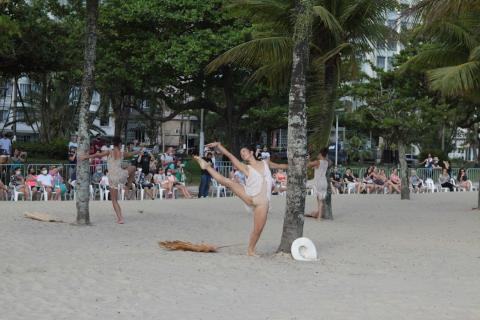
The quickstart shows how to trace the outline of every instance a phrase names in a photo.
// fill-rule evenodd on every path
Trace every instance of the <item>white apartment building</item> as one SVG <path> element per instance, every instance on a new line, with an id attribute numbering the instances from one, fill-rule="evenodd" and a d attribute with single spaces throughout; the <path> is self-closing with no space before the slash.
<path id="1" fill-rule="evenodd" d="M 198 147 L 199 133 L 199 125 L 197 117 L 189 115 L 178 115 L 170 121 L 163 123 L 159 123 L 159 137 L 148 137 L 145 126 L 138 113 L 132 112 L 129 118 L 126 136 L 127 142 L 135 139 L 153 144 L 157 143 L 164 146 L 172 146 L 182 149 Z M 13 80 L 8 80 L 4 83 L 0 83 L 0 132 L 14 134 L 17 141 L 32 141 L 37 140 L 40 127 L 40 122 L 34 120 L 32 126 L 20 120 L 24 118 L 23 107 L 30 108 L 31 106 L 26 102 L 22 105 L 19 100 L 20 95 L 26 100 L 34 86 L 28 78 L 24 77 L 18 79 L 19 89 L 20 93 L 15 89 Z M 115 130 L 115 120 L 111 110 L 107 116 L 97 116 L 93 122 L 94 125 L 102 130 L 104 135 L 108 137 L 113 137 Z M 90 113 L 96 114 L 100 105 L 100 95 L 94 91 L 90 107 Z M 17 118 L 18 122 L 13 123 Z"/>

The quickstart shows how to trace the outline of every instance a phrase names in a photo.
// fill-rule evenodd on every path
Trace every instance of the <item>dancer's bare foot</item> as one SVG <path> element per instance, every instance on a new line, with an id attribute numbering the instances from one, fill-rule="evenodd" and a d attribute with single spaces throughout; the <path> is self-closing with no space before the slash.
<path id="1" fill-rule="evenodd" d="M 247 255 L 253 257 L 258 257 L 260 256 L 256 254 L 254 250 L 250 249 L 247 250 Z"/>
<path id="2" fill-rule="evenodd" d="M 124 220 L 123 219 L 119 219 L 118 221 L 117 219 L 117 224 L 124 224 Z"/>
<path id="3" fill-rule="evenodd" d="M 194 156 L 193 158 L 198 162 L 200 167 L 201 167 L 202 170 L 205 170 L 209 165 L 210 167 L 210 164 L 200 157 L 198 156 Z"/>
<path id="4" fill-rule="evenodd" d="M 304 215 L 305 217 L 318 219 L 319 217 L 319 212 L 314 212 L 316 211 L 309 213 L 311 214 L 306 214 Z"/>

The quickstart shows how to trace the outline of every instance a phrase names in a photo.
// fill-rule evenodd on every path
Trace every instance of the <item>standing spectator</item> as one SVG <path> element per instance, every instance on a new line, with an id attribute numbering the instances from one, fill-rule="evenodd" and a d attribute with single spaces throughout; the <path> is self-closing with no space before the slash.
<path id="1" fill-rule="evenodd" d="M 270 159 L 271 156 L 269 152 L 268 151 L 267 146 L 264 146 L 263 150 L 260 155 L 260 156 L 262 160 L 266 160 Z"/>
<path id="2" fill-rule="evenodd" d="M 53 180 L 52 176 L 48 173 L 48 171 L 46 167 L 42 167 L 41 172 L 41 174 L 37 176 L 37 180 L 39 183 L 41 187 L 45 188 L 45 190 L 47 193 L 47 197 L 50 198 L 52 192 L 53 184 Z"/>
<path id="3" fill-rule="evenodd" d="M 71 135 L 70 141 L 69 141 L 68 145 L 68 149 L 74 148 L 76 149 L 78 148 L 77 135 Z"/>
<path id="4" fill-rule="evenodd" d="M 142 168 L 142 171 L 144 175 L 148 175 L 150 171 L 150 161 L 152 157 L 151 156 L 148 151 L 145 150 L 144 152 L 139 154 L 137 160 L 136 167 L 138 168 Z"/>
<path id="5" fill-rule="evenodd" d="M 204 197 L 208 197 L 209 188 L 211 179 L 211 175 L 209 174 L 207 170 L 201 170 L 201 179 L 199 188 L 199 192 L 198 196 L 199 198 Z M 212 153 L 210 152 L 209 151 L 203 159 L 208 163 L 210 163 L 213 165 L 212 157 Z"/>
<path id="6" fill-rule="evenodd" d="M 22 152 L 17 148 L 15 148 L 13 155 L 11 159 L 12 163 L 17 164 L 21 164 L 25 163 L 27 155 L 27 153 L 26 152 Z"/>
<path id="7" fill-rule="evenodd" d="M 5 135 L 4 134 L 0 134 L 0 155 L 11 155 L 11 151 L 12 143 L 10 139 Z"/>
<path id="8" fill-rule="evenodd" d="M 94 153 L 97 153 L 102 151 L 102 146 L 106 145 L 105 144 L 103 140 L 101 138 L 99 134 L 98 133 L 92 143 L 94 149 Z"/>
<path id="9" fill-rule="evenodd" d="M 73 147 L 72 146 L 69 150 L 68 155 L 68 163 L 72 165 L 76 165 L 77 161 L 77 148 Z"/>
<path id="10" fill-rule="evenodd" d="M 426 159 L 419 164 L 424 164 L 425 168 L 427 168 L 427 177 L 429 177 L 431 178 L 433 174 L 433 160 L 434 162 L 432 155 L 429 153 Z"/>

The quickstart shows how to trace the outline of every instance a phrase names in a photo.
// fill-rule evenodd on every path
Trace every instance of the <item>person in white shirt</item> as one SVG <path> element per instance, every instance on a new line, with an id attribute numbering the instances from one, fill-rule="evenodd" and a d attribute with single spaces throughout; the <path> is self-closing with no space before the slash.
<path id="1" fill-rule="evenodd" d="M 266 160 L 270 159 L 270 152 L 269 154 L 268 150 L 266 146 L 264 146 L 263 151 L 262 151 L 260 156 L 262 160 Z"/>
<path id="2" fill-rule="evenodd" d="M 41 172 L 41 174 L 37 176 L 37 181 L 42 185 L 40 186 L 44 187 L 47 192 L 48 196 L 49 199 L 50 197 L 52 192 L 53 184 L 53 177 L 49 174 L 47 169 L 46 167 L 42 167 Z"/>
<path id="3" fill-rule="evenodd" d="M 71 140 L 68 145 L 68 149 L 70 150 L 72 148 L 78 149 L 76 148 L 78 148 L 77 137 L 76 135 L 72 135 L 71 138 Z"/>
<path id="4" fill-rule="evenodd" d="M 11 153 L 12 142 L 11 141 L 9 138 L 2 134 L 0 136 L 0 155 L 10 155 Z"/>

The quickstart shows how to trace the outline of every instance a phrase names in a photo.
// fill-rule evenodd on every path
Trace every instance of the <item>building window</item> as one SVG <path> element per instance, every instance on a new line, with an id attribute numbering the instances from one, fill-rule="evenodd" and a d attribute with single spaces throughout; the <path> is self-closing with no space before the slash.
<path id="1" fill-rule="evenodd" d="M 392 51 L 396 51 L 397 49 L 397 41 L 395 40 L 389 40 L 388 43 L 388 50 Z"/>
<path id="2" fill-rule="evenodd" d="M 385 69 L 385 65 L 386 59 L 384 56 L 377 56 L 377 60 L 376 64 L 377 68 L 384 69 Z"/>
<path id="3" fill-rule="evenodd" d="M 4 110 L 0 110 L 0 121 L 6 121 L 8 116 L 8 111 Z"/>
<path id="4" fill-rule="evenodd" d="M 393 59 L 395 58 L 391 57 L 388 57 L 386 60 L 386 67 L 387 71 L 389 71 L 393 69 Z"/>

